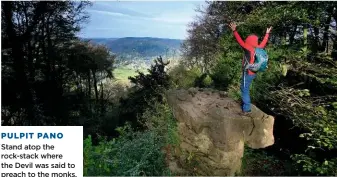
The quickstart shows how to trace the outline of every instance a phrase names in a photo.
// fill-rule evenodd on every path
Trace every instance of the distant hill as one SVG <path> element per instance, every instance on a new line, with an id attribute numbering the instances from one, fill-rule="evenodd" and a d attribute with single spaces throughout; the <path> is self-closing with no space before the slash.
<path id="1" fill-rule="evenodd" d="M 95 43 L 101 44 L 105 44 L 109 41 L 112 41 L 117 39 L 119 38 L 91 38 L 87 40 L 90 40 Z"/>
<path id="2" fill-rule="evenodd" d="M 174 39 L 157 38 L 145 37 L 127 37 L 123 38 L 96 38 L 88 39 L 95 43 L 102 44 L 106 45 L 112 52 L 116 54 L 120 60 L 124 60 L 151 59 L 155 57 L 162 56 L 171 57 L 179 55 L 180 51 L 179 51 L 182 40 Z"/>

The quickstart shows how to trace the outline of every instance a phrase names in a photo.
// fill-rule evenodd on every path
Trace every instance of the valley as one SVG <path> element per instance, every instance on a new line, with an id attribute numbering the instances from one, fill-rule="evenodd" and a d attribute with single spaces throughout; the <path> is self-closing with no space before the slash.
<path id="1" fill-rule="evenodd" d="M 129 83 L 128 77 L 132 77 L 137 75 L 137 71 L 147 73 L 147 69 L 153 64 L 153 60 L 160 56 L 165 60 L 170 60 L 171 64 L 178 63 L 175 61 L 179 60 L 181 54 L 180 49 L 181 44 L 183 40 L 175 39 L 158 38 L 146 37 L 126 37 L 124 38 L 87 38 L 83 40 L 88 40 L 95 44 L 105 45 L 110 51 L 112 53 L 116 55 L 115 68 L 113 72 L 114 76 L 113 81 L 125 84 Z"/>

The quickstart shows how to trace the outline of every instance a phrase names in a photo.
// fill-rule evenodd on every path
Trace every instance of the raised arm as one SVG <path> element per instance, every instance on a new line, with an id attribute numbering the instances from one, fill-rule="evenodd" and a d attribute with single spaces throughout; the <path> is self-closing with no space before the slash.
<path id="1" fill-rule="evenodd" d="M 262 41 L 258 46 L 258 48 L 265 48 L 266 45 L 268 41 L 269 37 L 269 33 L 266 33 Z"/>
<path id="2" fill-rule="evenodd" d="M 265 48 L 266 45 L 268 41 L 271 29 L 272 29 L 272 27 L 268 27 L 270 28 L 267 28 L 266 33 L 262 41 L 258 46 L 260 48 Z"/>
<path id="3" fill-rule="evenodd" d="M 234 36 L 241 47 L 245 48 L 245 49 L 249 50 L 250 46 L 246 45 L 244 41 L 242 39 L 239 34 L 236 30 L 237 25 L 234 23 L 230 23 L 229 26 L 233 32 Z"/>
<path id="4" fill-rule="evenodd" d="M 248 50 L 250 46 L 246 45 L 244 41 L 242 39 L 237 31 L 236 30 L 233 32 L 234 36 L 241 47 L 242 47 Z"/>

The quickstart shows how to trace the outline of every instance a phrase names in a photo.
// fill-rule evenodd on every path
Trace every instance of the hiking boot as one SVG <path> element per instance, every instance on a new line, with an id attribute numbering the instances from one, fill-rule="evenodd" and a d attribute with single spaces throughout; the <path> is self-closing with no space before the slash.
<path id="1" fill-rule="evenodd" d="M 240 112 L 239 115 L 244 116 L 246 116 L 251 117 L 252 115 L 252 111 L 248 111 L 250 112 Z"/>

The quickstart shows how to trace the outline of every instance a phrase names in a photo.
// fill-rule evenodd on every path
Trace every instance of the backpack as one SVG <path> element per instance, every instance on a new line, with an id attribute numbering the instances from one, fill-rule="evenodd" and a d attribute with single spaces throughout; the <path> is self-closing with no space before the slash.
<path id="1" fill-rule="evenodd" d="M 264 72 L 268 67 L 268 56 L 265 50 L 261 48 L 255 48 L 255 57 L 254 64 L 249 64 L 249 63 L 246 58 L 247 65 L 246 63 L 245 69 L 248 69 L 254 72 Z"/>

